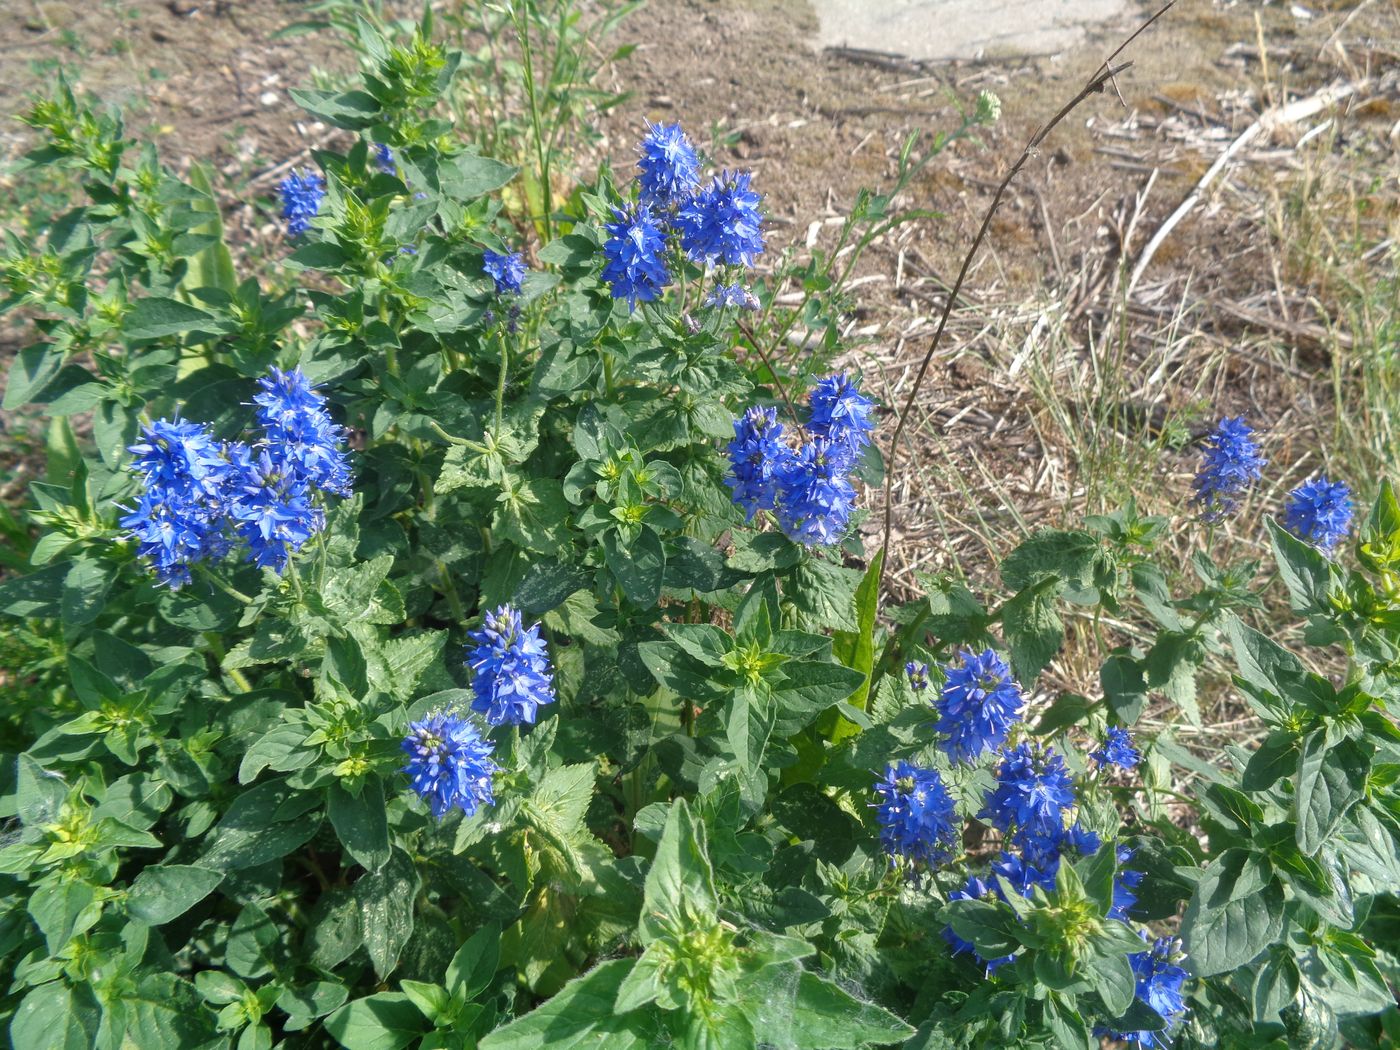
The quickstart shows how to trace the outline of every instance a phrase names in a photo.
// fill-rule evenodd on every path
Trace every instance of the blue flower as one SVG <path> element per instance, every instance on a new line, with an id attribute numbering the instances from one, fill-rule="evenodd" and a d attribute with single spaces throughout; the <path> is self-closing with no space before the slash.
<path id="1" fill-rule="evenodd" d="M 142 441 L 128 448 L 134 457 L 128 467 L 143 487 L 136 506 L 120 517 L 120 523 L 138 543 L 138 555 L 149 560 L 159 581 L 175 589 L 191 581 L 190 566 L 222 557 L 230 549 L 225 529 L 226 502 L 231 488 L 230 454 L 239 446 L 220 445 L 206 425 L 184 421 L 177 418 L 145 424 Z"/>
<path id="2" fill-rule="evenodd" d="M 287 221 L 287 237 L 295 238 L 306 231 L 312 218 L 317 215 L 325 190 L 324 180 L 314 172 L 303 174 L 294 169 L 279 185 L 282 202 L 282 217 Z"/>
<path id="3" fill-rule="evenodd" d="M 783 425 L 777 421 L 775 408 L 752 407 L 734 422 L 735 438 L 726 446 L 731 468 L 724 481 L 731 489 L 734 503 L 743 508 L 750 522 L 758 510 L 774 510 L 779 480 L 795 455 L 783 439 Z"/>
<path id="4" fill-rule="evenodd" d="M 1002 852 L 990 867 L 992 874 L 1001 876 L 1023 897 L 1030 898 L 1037 885 L 1048 893 L 1054 891 L 1059 863 L 1058 857 L 1039 867 L 1014 854 Z M 1005 898 L 999 882 L 992 882 L 997 896 Z"/>
<path id="5" fill-rule="evenodd" d="M 519 294 L 526 271 L 522 256 L 519 252 L 499 253 L 486 248 L 483 253 L 483 270 L 486 275 L 492 278 L 497 294 Z"/>
<path id="6" fill-rule="evenodd" d="M 1129 960 L 1136 978 L 1136 998 L 1155 1010 L 1166 1023 L 1166 1029 L 1157 1031 L 1114 1032 L 1096 1028 L 1096 1034 L 1108 1034 L 1113 1038 L 1163 1050 L 1171 1046 L 1171 1032 L 1176 1028 L 1187 1009 L 1183 993 L 1183 987 L 1190 974 L 1171 960 L 1180 957 L 1177 944 L 1172 938 L 1157 938 L 1150 950 L 1129 956 Z"/>
<path id="7" fill-rule="evenodd" d="M 706 306 L 720 308 L 728 306 L 746 310 L 757 310 L 760 306 L 759 302 L 749 289 L 739 283 L 731 284 L 717 284 L 704 301 Z"/>
<path id="8" fill-rule="evenodd" d="M 603 247 L 606 262 L 601 277 L 610 284 L 613 298 L 627 298 L 630 310 L 635 310 L 636 303 L 655 300 L 672 280 L 664 261 L 665 239 L 649 207 L 642 203 L 630 214 L 619 209 L 615 211 L 616 221 L 605 225 L 610 237 Z"/>
<path id="9" fill-rule="evenodd" d="M 267 375 L 257 381 L 258 391 L 254 396 L 259 424 L 264 428 L 266 437 L 264 445 L 276 473 L 295 483 L 304 481 L 317 489 L 343 496 L 351 495 L 352 477 L 345 445 L 345 430 L 334 422 L 326 409 L 324 401 L 298 368 L 285 372 L 275 367 Z"/>
<path id="10" fill-rule="evenodd" d="M 1006 663 L 993 651 L 989 649 L 978 655 L 964 651 L 962 666 L 944 665 L 945 683 L 935 706 L 940 716 L 935 728 L 948 738 L 939 745 L 955 761 L 970 762 L 985 751 L 994 751 L 1005 743 L 1010 727 L 1019 717 L 1022 704 L 1021 694 Z"/>
<path id="11" fill-rule="evenodd" d="M 928 664 L 914 661 L 908 661 L 905 666 L 905 670 L 912 689 L 920 692 L 928 689 L 930 682 Z"/>
<path id="12" fill-rule="evenodd" d="M 1143 872 L 1124 868 L 1123 865 L 1131 862 L 1136 851 L 1130 847 L 1120 846 L 1115 854 L 1118 866 L 1113 885 L 1111 906 L 1106 916 L 1126 922 L 1130 921 L 1130 913 L 1137 903 L 1137 890 L 1145 877 Z"/>
<path id="13" fill-rule="evenodd" d="M 1202 519 L 1209 523 L 1219 522 L 1237 506 L 1238 500 L 1261 475 L 1266 459 L 1258 454 L 1258 445 L 1251 438 L 1252 431 L 1242 417 L 1222 418 L 1216 428 L 1206 439 L 1202 464 L 1194 480 L 1195 491 L 1191 502 L 1201 507 Z"/>
<path id="14" fill-rule="evenodd" d="M 411 723 L 408 735 L 400 746 L 411 758 L 401 770 L 410 775 L 413 788 L 428 804 L 435 818 L 439 820 L 455 805 L 470 817 L 483 805 L 494 803 L 492 776 L 501 769 L 492 759 L 493 745 L 484 739 L 472 723 L 449 713 L 437 712 L 418 722 Z"/>
<path id="15" fill-rule="evenodd" d="M 138 544 L 138 555 L 149 560 L 159 581 L 176 590 L 191 580 L 190 567 L 211 557 L 211 548 L 220 534 L 221 526 L 210 514 L 206 506 L 196 500 L 175 498 L 155 487 L 142 492 L 136 507 L 120 517 L 120 524 Z"/>
<path id="16" fill-rule="evenodd" d="M 382 174 L 395 175 L 397 170 L 392 149 L 384 144 L 374 144 L 374 159 L 376 166 Z"/>
<path id="17" fill-rule="evenodd" d="M 1076 822 L 1066 829 L 1060 842 L 1061 849 L 1068 847 L 1081 856 L 1089 856 L 1095 854 L 1102 847 L 1102 841 L 1099 835 L 1091 829 L 1084 828 L 1080 823 Z"/>
<path id="18" fill-rule="evenodd" d="M 1108 727 L 1104 743 L 1100 748 L 1090 753 L 1089 757 L 1101 767 L 1113 764 L 1125 769 L 1133 769 L 1141 762 L 1141 753 L 1134 747 L 1131 735 L 1127 729 L 1116 726 Z"/>
<path id="19" fill-rule="evenodd" d="M 843 373 L 821 379 L 810 394 L 811 415 L 807 428 L 811 434 L 829 441 L 846 459 L 847 463 L 854 463 L 869 443 L 875 424 L 872 418 L 874 403 L 860 394 L 858 381 Z"/>
<path id="20" fill-rule="evenodd" d="M 790 459 L 784 463 L 778 478 L 776 513 L 780 527 L 789 538 L 806 546 L 829 546 L 839 541 L 845 533 L 854 506 L 855 490 L 848 479 L 843 458 L 825 440 L 817 439 L 807 443 Z"/>
<path id="21" fill-rule="evenodd" d="M 289 471 L 289 461 L 273 455 L 273 448 L 266 447 L 260 450 L 257 458 L 246 463 L 238 476 L 228 510 L 237 534 L 248 546 L 250 559 L 260 567 L 283 571 L 291 555 L 300 550 L 311 537 L 322 531 L 325 525 L 325 511 L 314 502 L 309 481 Z"/>
<path id="22" fill-rule="evenodd" d="M 503 606 L 486 614 L 481 627 L 468 632 L 468 638 L 476 645 L 468 651 L 466 663 L 473 673 L 472 686 L 475 694 L 471 709 L 485 716 L 491 725 L 535 723 L 539 706 L 555 701 L 552 672 L 545 643 L 539 634 L 539 623 L 525 629 L 519 611 L 509 606 Z"/>
<path id="23" fill-rule="evenodd" d="M 1075 798 L 1072 780 L 1062 757 L 1049 748 L 1039 754 L 1024 742 L 1013 749 L 1004 751 L 996 773 L 996 787 L 986 796 L 986 804 L 979 817 L 988 820 L 1022 850 L 1027 860 L 1044 867 L 1052 857 L 1057 858 L 1066 836 L 1064 814 L 1074 804 Z"/>
<path id="24" fill-rule="evenodd" d="M 1290 493 L 1285 510 L 1285 528 L 1295 536 L 1324 550 L 1330 550 L 1348 535 L 1352 516 L 1352 505 L 1349 486 L 1343 481 L 1331 482 L 1323 475 L 1299 486 Z"/>
<path id="25" fill-rule="evenodd" d="M 143 427 L 143 441 L 128 447 L 134 458 L 128 469 L 141 476 L 146 485 L 158 485 L 164 488 L 185 488 L 192 492 L 215 494 L 219 487 L 219 480 L 226 464 L 220 446 L 207 425 L 181 420 L 177 418 L 156 421 Z"/>
<path id="26" fill-rule="evenodd" d="M 641 158 L 638 163 L 641 202 L 659 209 L 667 209 L 689 197 L 698 183 L 698 162 L 694 148 L 679 124 L 648 124 L 648 131 L 640 146 Z"/>
<path id="27" fill-rule="evenodd" d="M 881 844 L 892 857 L 902 857 L 934 867 L 951 859 L 959 843 L 959 824 L 954 804 L 937 770 L 916 767 L 903 760 L 896 766 L 888 766 L 884 777 L 874 785 L 881 800 L 875 807 L 881 828 Z"/>
<path id="28" fill-rule="evenodd" d="M 680 233 L 682 248 L 692 261 L 703 264 L 713 262 L 751 267 L 755 256 L 765 249 L 758 208 L 762 197 L 750 188 L 751 174 L 723 172 L 681 206 L 674 222 Z"/>

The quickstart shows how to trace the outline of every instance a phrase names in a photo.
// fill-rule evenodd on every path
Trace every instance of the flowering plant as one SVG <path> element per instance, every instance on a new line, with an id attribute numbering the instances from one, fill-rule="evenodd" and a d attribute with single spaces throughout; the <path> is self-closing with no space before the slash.
<path id="1" fill-rule="evenodd" d="M 8 308 L 26 309 L 39 335 L 10 369 L 5 407 L 39 404 L 50 419 L 45 480 L 35 483 L 0 592 L 18 660 L 3 728 L 17 756 L 0 779 L 9 834 L 0 850 L 5 1022 L 15 1047 L 476 1047 L 1092 1047 L 1102 1036 L 1153 1046 L 1379 1046 L 1395 1026 L 1394 888 L 1400 880 L 1400 505 L 1386 484 L 1360 523 L 1346 485 L 1320 477 L 1292 493 L 1278 525 L 1250 506 L 1266 462 L 1244 420 L 1226 418 L 1209 440 L 1194 497 L 1197 589 L 1178 598 L 1156 559 L 1167 522 L 1133 509 L 1033 534 L 1001 561 L 999 585 L 979 594 L 958 578 L 923 578 L 924 595 L 895 606 L 880 591 L 884 553 L 862 547 L 863 489 L 880 476 L 881 409 L 853 371 L 802 381 L 734 355 L 736 322 L 771 305 L 751 267 L 765 247 L 759 182 L 746 173 L 711 174 L 678 124 L 646 128 L 635 183 L 582 186 L 546 224 L 559 235 L 532 247 L 492 197 L 517 171 L 464 149 L 434 108 L 461 61 L 424 27 L 404 42 L 361 33 L 374 67 L 353 91 L 300 91 L 306 109 L 354 141 L 345 152 L 319 151 L 279 188 L 294 291 L 236 277 L 208 191 L 181 181 L 63 86 L 27 118 L 49 137 L 32 161 L 78 168 L 89 196 L 30 245 L 12 237 L 0 268 Z M 1200 724 L 1196 682 L 1225 665 L 1265 731 L 1210 763 L 1183 747 L 1170 723 Z M 1230 515 L 1266 527 L 1307 657 L 1256 628 L 1272 580 L 1224 557 L 1214 529 Z M 1067 644 L 1102 659 L 1096 697 L 1049 691 L 1039 676 Z M 1066 615 L 1091 617 L 1098 631 L 1068 637 Z"/>

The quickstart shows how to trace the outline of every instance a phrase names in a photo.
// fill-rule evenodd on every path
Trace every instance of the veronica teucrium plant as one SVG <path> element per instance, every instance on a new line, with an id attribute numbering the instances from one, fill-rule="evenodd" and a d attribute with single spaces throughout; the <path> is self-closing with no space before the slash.
<path id="1" fill-rule="evenodd" d="M 861 528 L 891 419 L 858 371 L 824 366 L 809 380 L 734 352 L 761 339 L 773 280 L 754 270 L 767 248 L 761 175 L 713 169 L 678 123 L 640 127 L 636 171 L 604 172 L 522 233 L 500 205 L 522 172 L 467 150 L 439 104 L 461 62 L 423 23 L 412 37 L 360 32 L 367 70 L 353 89 L 297 91 L 310 115 L 341 132 L 259 205 L 286 223 L 283 253 L 260 272 L 236 273 L 207 183 L 182 181 L 65 83 L 25 118 L 43 137 L 28 163 L 76 170 L 86 194 L 30 243 L 9 234 L 0 267 L 5 309 L 28 336 L 8 375 L 4 405 L 46 418 L 41 472 L 5 528 L 5 761 L 0 779 L 0 931 L 4 1026 L 18 1050 L 60 1047 L 634 1048 L 1093 1047 L 1108 1039 L 1150 1046 L 1383 1047 L 1393 1040 L 1400 853 L 1400 509 L 1390 485 L 1352 478 L 1374 501 L 1354 522 L 1351 485 L 1319 475 L 1274 509 L 1263 496 L 1270 436 L 1228 416 L 1204 442 L 1201 469 L 1171 521 L 1132 508 L 1031 534 L 996 566 L 920 578 L 923 594 L 896 604 Z M 1199 750 L 1203 690 L 1248 713 L 1223 750 Z M 1192 586 L 1161 550 L 1167 532 L 1192 549 Z M 1274 570 L 1238 556 L 1248 534 L 1272 549 Z M 1069 666 L 1102 668 L 1071 692 Z"/>

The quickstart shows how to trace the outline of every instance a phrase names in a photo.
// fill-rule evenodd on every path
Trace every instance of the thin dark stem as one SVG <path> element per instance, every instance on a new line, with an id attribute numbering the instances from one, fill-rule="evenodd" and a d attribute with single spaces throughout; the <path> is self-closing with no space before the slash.
<path id="1" fill-rule="evenodd" d="M 1119 73 L 1131 66 L 1131 61 L 1113 65 L 1114 59 L 1173 6 L 1177 0 L 1170 0 L 1148 19 L 1110 55 L 1074 97 L 1032 136 L 1017 159 L 1000 182 L 973 241 L 963 260 L 955 282 L 948 294 L 938 322 L 904 405 L 890 443 L 885 473 L 881 579 L 890 564 L 888 554 L 892 528 L 892 495 L 897 459 L 906 427 L 923 381 L 939 346 L 950 316 L 971 266 L 981 247 L 1006 190 L 1043 141 L 1068 115 L 1091 95 L 1103 92 L 1105 86 Z"/>
<path id="2" fill-rule="evenodd" d="M 794 423 L 800 422 L 794 406 L 787 392 L 785 385 L 771 361 L 761 342 L 755 335 L 747 323 L 741 319 L 737 319 L 737 325 L 752 347 L 757 351 L 768 370 L 779 393 Z"/>

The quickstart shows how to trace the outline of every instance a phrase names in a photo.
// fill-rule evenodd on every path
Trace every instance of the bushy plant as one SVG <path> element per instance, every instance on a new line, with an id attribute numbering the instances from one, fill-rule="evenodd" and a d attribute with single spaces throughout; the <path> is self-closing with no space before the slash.
<path id="1" fill-rule="evenodd" d="M 182 182 L 64 87 L 27 116 L 48 137 L 30 161 L 80 171 L 87 197 L 30 245 L 11 235 L 0 277 L 37 332 L 10 369 L 5 407 L 39 404 L 48 422 L 46 471 L 10 540 L 21 571 L 0 583 L 9 675 L 5 733 L 21 752 L 4 766 L 0 925 L 8 1032 L 15 1047 L 477 1047 L 1094 1047 L 1103 1034 L 1150 1046 L 1381 1046 L 1394 1039 L 1400 833 L 1400 506 L 1386 483 L 1358 527 L 1344 484 L 1309 481 L 1267 529 L 1297 632 L 1256 564 L 1232 559 L 1215 526 L 1241 510 L 1266 465 L 1243 420 L 1222 421 L 1195 484 L 1196 590 L 1173 596 L 1157 550 L 1170 522 L 1133 509 L 1034 534 L 1002 560 L 997 594 L 930 577 L 922 598 L 892 606 L 859 536 L 863 485 L 880 477 L 881 411 L 850 373 L 806 385 L 734 355 L 736 320 L 760 299 L 750 266 L 764 248 L 759 180 L 707 169 L 679 126 L 646 128 L 639 181 L 597 180 L 539 226 L 560 232 L 536 251 L 503 217 L 497 196 L 516 169 L 466 150 L 435 108 L 460 62 L 425 25 L 408 41 L 362 32 L 375 67 L 354 90 L 301 92 L 311 114 L 358 137 L 347 153 L 319 152 L 281 186 L 291 286 L 237 279 L 208 189 Z M 1153 697 L 1198 727 L 1197 682 L 1226 667 L 1259 722 L 1212 763 L 1139 722 Z M 1103 660 L 1093 698 L 1035 686 L 1067 643 Z"/>

